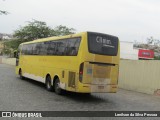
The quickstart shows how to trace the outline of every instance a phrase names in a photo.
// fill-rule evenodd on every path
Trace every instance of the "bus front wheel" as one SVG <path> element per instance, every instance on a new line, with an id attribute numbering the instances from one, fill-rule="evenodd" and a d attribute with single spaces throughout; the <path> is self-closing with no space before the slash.
<path id="1" fill-rule="evenodd" d="M 54 87 L 55 93 L 59 95 L 63 93 L 63 91 L 60 87 L 60 82 L 59 78 L 56 78 L 54 83 Z"/>
<path id="2" fill-rule="evenodd" d="M 22 74 L 22 70 L 20 68 L 19 73 L 20 80 L 21 78 L 23 81 L 24 78 Z"/>

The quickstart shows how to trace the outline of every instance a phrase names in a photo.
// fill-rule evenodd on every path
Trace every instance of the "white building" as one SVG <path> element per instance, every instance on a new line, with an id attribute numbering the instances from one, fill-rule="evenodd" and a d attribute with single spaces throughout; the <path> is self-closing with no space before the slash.
<path id="1" fill-rule="evenodd" d="M 13 35 L 10 34 L 0 33 L 0 40 L 9 40 L 13 38 Z"/>
<path id="2" fill-rule="evenodd" d="M 1 38 L 4 40 L 10 39 L 12 38 L 6 35 Z"/>
<path id="3" fill-rule="evenodd" d="M 134 43 L 133 42 L 121 41 L 120 42 L 120 57 L 121 59 L 125 59 L 138 60 L 138 49 L 133 49 L 133 45 Z"/>

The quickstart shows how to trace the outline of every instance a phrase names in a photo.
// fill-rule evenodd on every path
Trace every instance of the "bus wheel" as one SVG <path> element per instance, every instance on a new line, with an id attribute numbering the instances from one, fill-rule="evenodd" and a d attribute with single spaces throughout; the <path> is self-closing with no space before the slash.
<path id="1" fill-rule="evenodd" d="M 20 68 L 19 73 L 20 79 L 22 79 L 23 81 L 24 77 L 22 75 L 22 70 Z"/>
<path id="2" fill-rule="evenodd" d="M 60 83 L 59 78 L 56 78 L 54 83 L 54 87 L 55 93 L 59 95 L 63 93 L 63 91 L 60 87 Z"/>
<path id="3" fill-rule="evenodd" d="M 51 77 L 49 76 L 47 76 L 46 81 L 46 89 L 49 91 L 53 91 L 53 86 L 51 84 Z"/>

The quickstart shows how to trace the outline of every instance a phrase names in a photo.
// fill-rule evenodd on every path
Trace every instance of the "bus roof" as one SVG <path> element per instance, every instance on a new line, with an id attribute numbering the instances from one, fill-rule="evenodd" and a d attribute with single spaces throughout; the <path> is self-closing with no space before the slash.
<path id="1" fill-rule="evenodd" d="M 79 33 L 73 34 L 62 36 L 56 36 L 44 38 L 38 39 L 36 39 L 32 41 L 21 43 L 21 45 L 26 44 L 34 43 L 48 41 L 53 40 L 62 39 L 74 37 L 83 36 L 81 35 L 88 33 L 86 32 L 83 32 Z"/>
<path id="2" fill-rule="evenodd" d="M 82 36 L 83 34 L 92 33 L 104 35 L 108 35 L 113 37 L 117 37 L 112 35 L 101 33 L 95 32 L 85 31 L 87 32 L 82 32 L 74 34 L 67 35 L 63 36 L 56 36 L 44 38 L 38 39 L 32 41 L 21 43 L 21 45 L 26 44 L 34 43 L 48 41 L 53 40 L 62 39 L 74 37 Z"/>

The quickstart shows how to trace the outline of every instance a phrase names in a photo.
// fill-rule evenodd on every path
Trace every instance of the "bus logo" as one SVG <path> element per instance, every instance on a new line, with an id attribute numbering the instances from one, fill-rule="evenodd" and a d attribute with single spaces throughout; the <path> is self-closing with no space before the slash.
<path id="1" fill-rule="evenodd" d="M 111 40 L 109 40 L 105 38 L 98 36 L 96 38 L 96 42 L 102 44 L 103 44 L 104 47 L 116 48 L 113 46 L 112 45 Z"/>
<path id="2" fill-rule="evenodd" d="M 11 112 L 2 112 L 2 117 L 11 117 Z"/>

